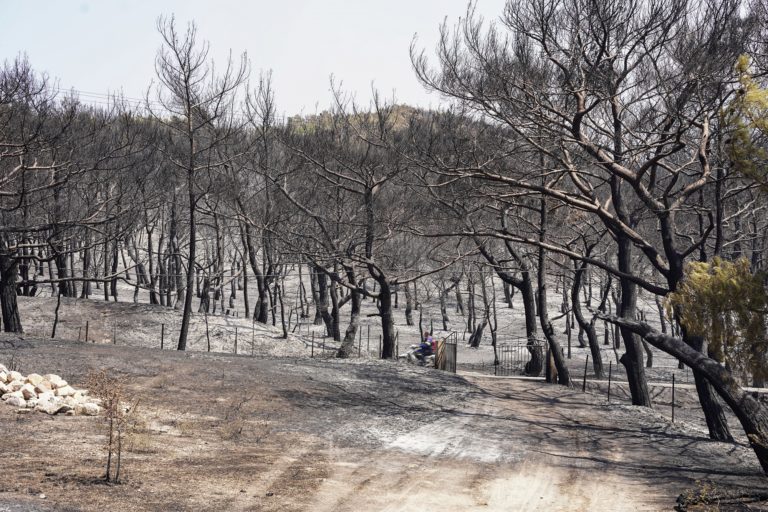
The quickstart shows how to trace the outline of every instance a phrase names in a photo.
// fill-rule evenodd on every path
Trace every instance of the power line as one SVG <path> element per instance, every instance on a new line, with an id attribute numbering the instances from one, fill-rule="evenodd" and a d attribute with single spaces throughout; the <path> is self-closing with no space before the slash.
<path id="1" fill-rule="evenodd" d="M 153 114 L 157 111 L 163 111 L 168 114 L 175 114 L 167 108 L 167 106 L 160 102 L 147 99 L 142 99 L 119 95 L 113 95 L 79 90 L 72 88 L 68 89 L 57 87 L 51 89 L 57 92 L 68 93 L 76 93 L 79 101 L 83 95 L 86 100 L 81 102 L 93 106 L 100 106 L 113 107 L 125 103 L 135 108 L 140 109 L 148 114 Z M 238 110 L 233 112 L 232 118 L 244 123 L 249 122 L 251 119 L 247 112 L 243 110 Z M 287 116 L 274 116 L 275 121 L 284 122 Z"/>

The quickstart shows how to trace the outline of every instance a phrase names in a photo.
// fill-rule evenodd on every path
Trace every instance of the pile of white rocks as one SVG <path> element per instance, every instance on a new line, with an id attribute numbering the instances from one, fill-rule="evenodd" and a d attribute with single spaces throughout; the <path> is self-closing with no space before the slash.
<path id="1" fill-rule="evenodd" d="M 20 372 L 8 370 L 4 365 L 0 364 L 0 398 L 7 404 L 19 408 L 39 411 L 51 415 L 59 414 L 96 416 L 100 411 L 99 400 L 89 396 L 88 391 L 75 389 L 59 376 L 54 374 L 41 375 L 32 373 L 25 377 Z"/>

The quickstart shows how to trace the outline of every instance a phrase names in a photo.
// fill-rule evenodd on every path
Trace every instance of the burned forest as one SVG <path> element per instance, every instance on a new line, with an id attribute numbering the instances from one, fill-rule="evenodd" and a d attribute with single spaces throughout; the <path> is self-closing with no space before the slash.
<path id="1" fill-rule="evenodd" d="M 220 48 L 204 23 L 153 13 L 154 60 L 141 97 L 68 88 L 25 53 L 6 54 L 0 72 L 0 387 L 0 415 L 12 479 L 0 483 L 0 509 L 18 510 L 753 510 L 768 504 L 768 3 L 730 0 L 510 0 L 489 19 L 477 1 L 433 27 L 434 46 L 415 37 L 397 53 L 432 104 L 410 104 L 372 85 L 366 96 L 346 86 L 342 69 L 324 83 L 330 99 L 311 113 L 285 112 L 278 71 L 262 69 L 258 52 Z"/>

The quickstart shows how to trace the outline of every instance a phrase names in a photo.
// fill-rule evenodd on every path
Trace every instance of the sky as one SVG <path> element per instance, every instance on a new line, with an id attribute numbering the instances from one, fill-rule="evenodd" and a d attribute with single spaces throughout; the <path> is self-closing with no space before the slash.
<path id="1" fill-rule="evenodd" d="M 98 101 L 102 94 L 121 92 L 126 98 L 142 98 L 155 75 L 154 63 L 161 41 L 156 29 L 156 21 L 159 15 L 174 15 L 180 29 L 193 20 L 197 25 L 199 38 L 209 41 L 213 60 L 222 64 L 231 49 L 235 57 L 245 51 L 251 64 L 251 82 L 255 82 L 260 72 L 271 70 L 279 113 L 287 115 L 311 114 L 327 109 L 331 104 L 330 75 L 363 104 L 370 100 L 372 83 L 386 98 L 394 95 L 398 102 L 424 107 L 437 107 L 442 101 L 438 95 L 426 91 L 416 78 L 411 66 L 408 49 L 415 34 L 417 45 L 433 55 L 441 24 L 446 18 L 452 24 L 467 12 L 467 0 L 216 0 L 0 0 L 0 59 L 8 62 L 24 52 L 35 70 L 47 73 L 61 88 L 82 91 L 82 101 Z M 477 12 L 487 20 L 496 20 L 501 14 L 506 0 L 477 0 Z"/>

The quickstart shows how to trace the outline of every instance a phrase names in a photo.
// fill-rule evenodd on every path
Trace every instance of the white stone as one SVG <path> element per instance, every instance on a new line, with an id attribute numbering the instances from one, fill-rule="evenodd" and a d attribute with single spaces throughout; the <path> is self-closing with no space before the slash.
<path id="1" fill-rule="evenodd" d="M 73 408 L 62 403 L 54 402 L 49 402 L 47 403 L 38 403 L 36 410 L 43 412 L 47 414 L 52 415 L 66 413 L 73 410 Z"/>
<path id="2" fill-rule="evenodd" d="M 34 390 L 39 394 L 47 391 L 51 391 L 53 388 L 50 382 L 44 380 L 39 383 L 35 385 Z"/>
<path id="3" fill-rule="evenodd" d="M 20 390 L 24 399 L 27 400 L 31 398 L 36 398 L 37 394 L 34 389 L 33 385 L 29 383 L 25 384 L 24 384 Z"/>
<path id="4" fill-rule="evenodd" d="M 5 383 L 0 382 L 0 395 L 10 392 L 10 390 L 6 385 Z"/>
<path id="5" fill-rule="evenodd" d="M 56 398 L 54 393 L 52 392 L 54 391 L 46 391 L 44 392 L 39 394 L 38 397 L 38 401 L 41 403 L 50 402 L 54 402 Z"/>
<path id="6" fill-rule="evenodd" d="M 38 400 L 36 398 L 32 398 L 26 401 L 26 407 L 30 409 L 34 409 L 38 404 Z"/>
<path id="7" fill-rule="evenodd" d="M 78 415 L 94 416 L 98 415 L 100 411 L 100 407 L 98 405 L 91 403 L 84 403 L 82 404 L 78 404 L 75 408 L 75 413 Z"/>
<path id="8" fill-rule="evenodd" d="M 20 380 L 14 380 L 8 384 L 8 388 L 13 392 L 20 390 L 24 385 L 24 383 Z"/>
<path id="9" fill-rule="evenodd" d="M 37 385 L 44 380 L 42 376 L 33 372 L 26 377 L 25 381 L 33 386 L 33 387 Z"/>
<path id="10" fill-rule="evenodd" d="M 82 390 L 76 390 L 74 396 L 76 399 L 80 400 L 84 400 L 88 398 L 89 394 L 88 390 L 84 389 Z"/>
<path id="11" fill-rule="evenodd" d="M 47 374 L 43 376 L 46 381 L 50 382 L 53 389 L 57 389 L 58 388 L 67 386 L 67 382 L 59 376 L 54 374 Z"/>
<path id="12" fill-rule="evenodd" d="M 8 371 L 7 367 L 5 365 L 1 364 L 0 365 L 0 372 L 4 372 L 7 373 Z"/>
<path id="13" fill-rule="evenodd" d="M 9 373 L 9 380 L 12 381 L 23 381 L 24 379 L 23 375 L 20 373 L 16 371 L 12 371 L 10 372 Z"/>
<path id="14" fill-rule="evenodd" d="M 67 385 L 64 385 L 66 386 L 56 388 L 55 393 L 58 396 L 65 397 L 69 396 L 74 395 L 75 391 L 71 386 Z"/>
<path id="15" fill-rule="evenodd" d="M 9 405 L 22 408 L 26 406 L 26 402 L 24 399 L 17 396 L 12 396 L 5 402 Z"/>
<path id="16" fill-rule="evenodd" d="M 9 378 L 9 376 L 7 372 L 5 371 L 0 371 L 0 383 L 7 383 Z"/>

